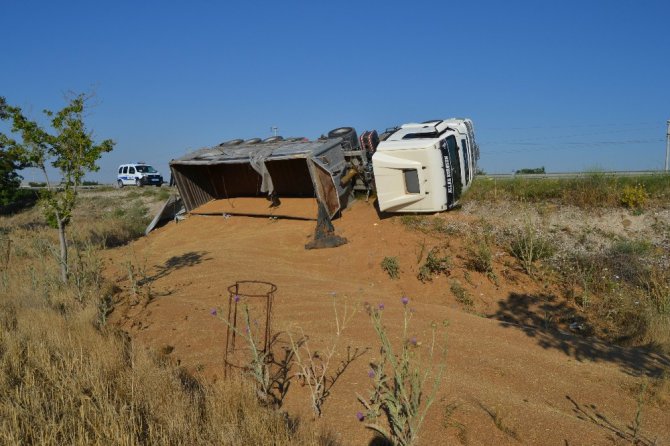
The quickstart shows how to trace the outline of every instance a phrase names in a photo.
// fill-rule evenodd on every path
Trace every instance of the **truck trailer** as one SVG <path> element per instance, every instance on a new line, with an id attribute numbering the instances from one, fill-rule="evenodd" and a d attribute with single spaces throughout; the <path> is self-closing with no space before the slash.
<path id="1" fill-rule="evenodd" d="M 276 136 L 268 138 L 236 139 L 195 151 L 170 162 L 172 176 L 188 213 L 279 216 L 290 218 L 316 219 L 321 208 L 330 220 L 337 217 L 350 201 L 355 191 L 376 195 L 380 211 L 395 213 L 431 213 L 452 209 L 473 180 L 479 153 L 471 119 L 452 118 L 406 124 L 388 129 L 380 134 L 375 130 L 363 132 L 360 137 L 352 127 L 335 128 L 317 140 Z M 311 205 L 304 205 L 307 198 Z"/>

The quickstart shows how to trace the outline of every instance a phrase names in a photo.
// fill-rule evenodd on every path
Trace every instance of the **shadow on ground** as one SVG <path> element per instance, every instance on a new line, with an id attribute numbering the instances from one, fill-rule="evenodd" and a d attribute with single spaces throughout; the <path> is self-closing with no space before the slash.
<path id="1" fill-rule="evenodd" d="M 607 362 L 616 364 L 626 373 L 637 376 L 642 375 L 659 378 L 670 365 L 670 358 L 666 355 L 643 348 L 626 348 L 608 344 L 593 337 L 585 337 L 592 333 L 592 329 L 584 318 L 578 315 L 564 302 L 559 301 L 556 296 L 548 294 L 530 295 L 511 292 L 507 299 L 498 303 L 500 309 L 487 317 L 500 320 L 502 325 L 507 328 L 515 328 L 521 330 L 528 336 L 536 339 L 538 345 L 546 349 L 556 349 L 580 361 Z M 571 328 L 575 333 L 559 329 L 559 324 Z"/>
<path id="2" fill-rule="evenodd" d="M 566 399 L 571 403 L 573 412 L 578 419 L 592 423 L 600 427 L 605 433 L 609 441 L 613 444 L 618 444 L 620 439 L 632 444 L 642 446 L 646 446 L 657 445 L 656 441 L 649 438 L 642 433 L 641 419 L 639 416 L 640 412 L 628 423 L 622 423 L 608 417 L 603 410 L 594 404 L 580 404 L 570 396 L 566 394 Z"/>
<path id="3" fill-rule="evenodd" d="M 212 260 L 209 258 L 205 258 L 205 255 L 209 253 L 205 251 L 192 251 L 176 256 L 174 256 L 166 260 L 164 264 L 155 266 L 155 274 L 149 275 L 141 281 L 140 285 L 142 285 L 150 283 L 167 276 L 173 272 L 183 268 L 195 266 L 207 260 Z"/>

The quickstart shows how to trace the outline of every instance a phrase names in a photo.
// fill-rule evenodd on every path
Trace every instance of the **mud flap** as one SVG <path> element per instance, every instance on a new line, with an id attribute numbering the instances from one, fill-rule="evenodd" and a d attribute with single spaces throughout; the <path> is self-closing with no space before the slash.
<path id="1" fill-rule="evenodd" d="M 347 239 L 334 234 L 334 227 L 331 221 L 329 213 L 323 203 L 319 202 L 318 209 L 318 217 L 313 240 L 309 243 L 305 245 L 305 249 L 319 249 L 336 247 L 347 243 Z"/>

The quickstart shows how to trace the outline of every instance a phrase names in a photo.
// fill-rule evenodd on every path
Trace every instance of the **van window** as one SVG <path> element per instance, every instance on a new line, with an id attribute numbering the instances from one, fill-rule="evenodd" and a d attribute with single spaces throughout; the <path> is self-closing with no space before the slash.
<path id="1" fill-rule="evenodd" d="M 405 183 L 407 193 L 412 194 L 416 194 L 420 193 L 420 187 L 418 175 L 418 171 L 415 169 L 404 169 L 403 172 Z"/>
<path id="2" fill-rule="evenodd" d="M 124 166 L 123 169 L 123 174 L 127 174 L 128 172 L 128 166 Z"/>
<path id="3" fill-rule="evenodd" d="M 469 151 L 466 139 L 461 139 L 462 153 L 464 162 L 465 176 L 465 182 L 467 183 L 470 179 L 470 158 Z"/>
<path id="4" fill-rule="evenodd" d="M 135 168 L 131 166 L 130 168 L 129 166 L 129 174 L 135 174 Z"/>
<path id="5" fill-rule="evenodd" d="M 118 172 L 120 175 L 122 172 L 122 167 L 119 167 Z"/>

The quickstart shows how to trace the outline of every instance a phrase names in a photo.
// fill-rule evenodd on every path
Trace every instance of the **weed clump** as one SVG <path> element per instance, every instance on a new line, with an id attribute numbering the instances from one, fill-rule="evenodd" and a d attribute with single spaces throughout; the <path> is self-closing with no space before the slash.
<path id="1" fill-rule="evenodd" d="M 384 257 L 381 263 L 381 268 L 388 274 L 391 279 L 398 279 L 400 270 L 399 263 L 397 257 Z"/>
<path id="2" fill-rule="evenodd" d="M 422 282 L 432 281 L 433 277 L 436 275 L 442 274 L 449 275 L 451 268 L 451 261 L 448 255 L 440 255 L 440 251 L 439 248 L 433 248 L 429 251 L 424 263 L 420 268 L 417 278 Z"/>
<path id="3" fill-rule="evenodd" d="M 450 289 L 452 293 L 455 297 L 457 301 L 464 306 L 469 309 L 474 305 L 474 301 L 466 289 L 462 285 L 459 281 L 456 280 L 451 284 Z"/>
<path id="4" fill-rule="evenodd" d="M 553 255 L 555 251 L 554 247 L 547 239 L 543 237 L 528 223 L 524 228 L 517 231 L 513 234 L 509 246 L 509 253 L 519 261 L 526 274 L 533 275 L 535 270 L 535 263 L 539 260 L 547 259 Z"/>

